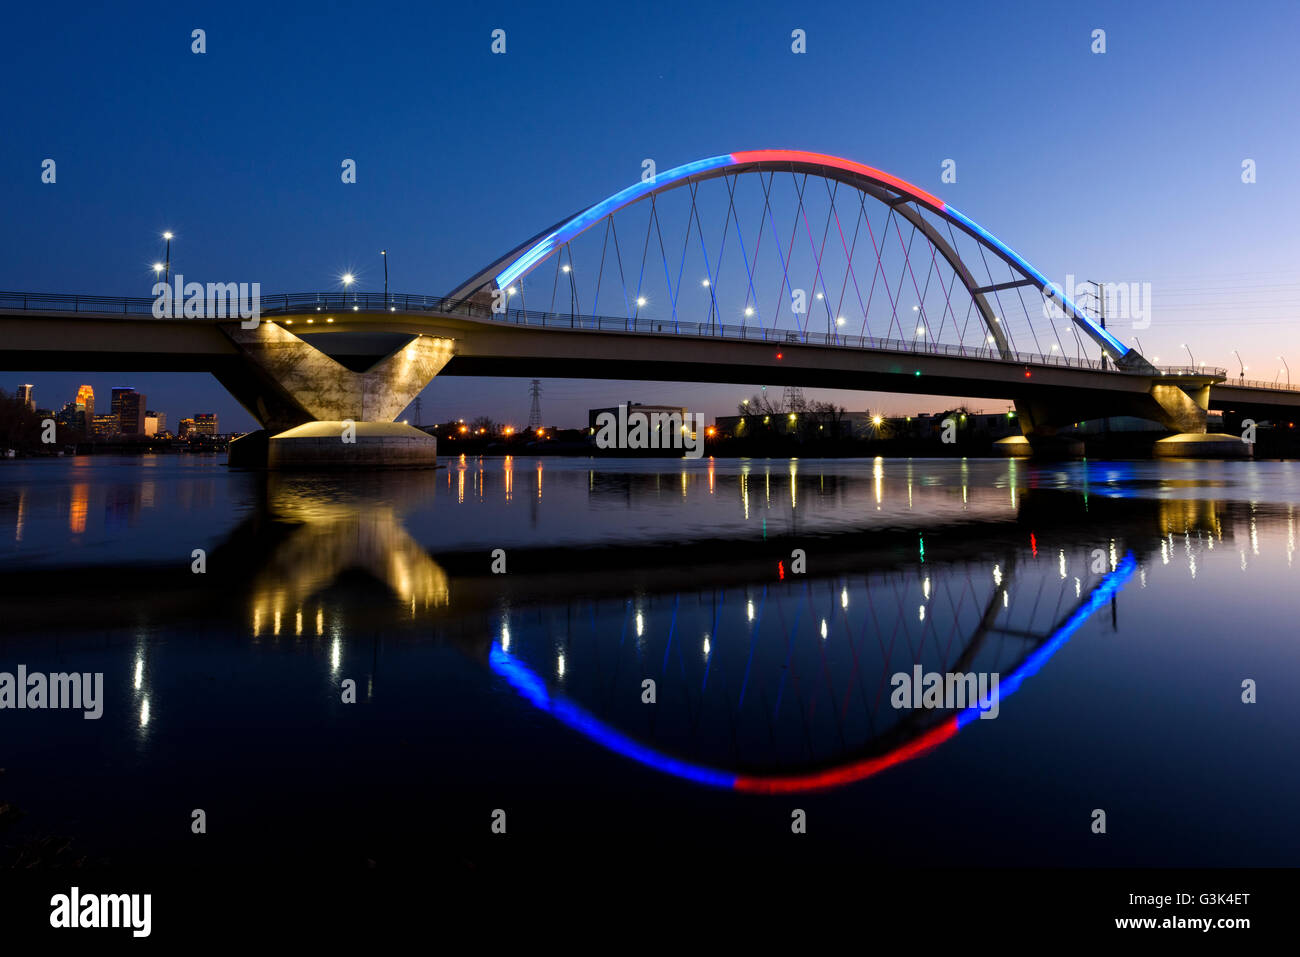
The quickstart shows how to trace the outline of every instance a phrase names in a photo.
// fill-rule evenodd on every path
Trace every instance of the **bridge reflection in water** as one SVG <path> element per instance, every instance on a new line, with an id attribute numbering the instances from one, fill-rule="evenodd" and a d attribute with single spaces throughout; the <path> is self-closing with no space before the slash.
<path id="1" fill-rule="evenodd" d="M 614 602 L 567 610 L 570 620 L 582 623 L 558 641 L 549 641 L 544 621 L 528 629 L 532 642 L 518 638 L 519 624 L 534 625 L 533 615 L 517 615 L 513 636 L 508 620 L 489 652 L 490 666 L 534 705 L 602 745 L 654 769 L 703 784 L 747 792 L 781 793 L 832 787 L 861 780 L 943 743 L 980 714 L 979 703 L 956 710 L 895 710 L 890 704 L 890 676 L 898 671 L 999 673 L 998 703 L 1035 672 L 1129 581 L 1138 565 L 1131 551 L 1079 599 L 1080 578 L 1026 575 L 1013 588 L 1014 558 L 977 584 L 974 576 L 988 567 L 944 567 L 873 574 L 858 582 L 823 580 L 734 591 L 729 605 L 725 591 L 628 599 L 620 623 Z M 651 744 L 666 739 L 687 753 L 726 758 L 742 770 L 729 770 Z M 653 676 L 658 699 L 650 709 L 636 693 L 642 675 Z M 553 663 L 544 661 L 547 643 L 559 646 Z M 618 629 L 618 644 L 601 639 Z M 850 613 L 858 600 L 866 606 L 857 616 Z M 549 681 L 538 672 L 543 666 L 554 675 Z M 1013 607 L 1011 594 L 1026 596 Z M 583 645 L 583 657 L 569 649 Z"/>
<path id="2" fill-rule="evenodd" d="M 1244 564 L 1260 523 L 1295 521 L 1290 508 L 1134 496 L 1143 483 L 1117 466 L 1095 475 L 1092 494 L 1024 486 L 1024 474 L 1003 488 L 965 487 L 965 462 L 950 465 L 949 485 L 933 480 L 926 463 L 899 463 L 888 478 L 869 463 L 859 473 L 826 475 L 809 463 L 744 463 L 680 473 L 660 463 L 552 472 L 543 505 L 541 468 L 470 462 L 432 481 L 416 475 L 259 477 L 255 507 L 210 557 L 208 581 L 173 567 L 145 570 L 167 602 L 138 603 L 101 570 L 63 604 L 25 615 L 14 573 L 6 602 L 24 631 L 64 628 L 93 614 L 103 625 L 164 630 L 201 618 L 255 642 L 330 640 L 331 681 L 349 643 L 444 641 L 492 671 L 523 700 L 611 751 L 668 775 L 735 791 L 776 793 L 826 788 L 861 780 L 940 745 L 977 717 L 977 710 L 894 709 L 890 676 L 901 671 L 998 673 L 1000 705 L 1090 621 L 1115 624 L 1121 590 L 1153 565 L 1183 562 L 1194 577 L 1199 554 L 1240 536 Z M 612 545 L 587 528 L 588 547 L 531 548 L 510 544 L 508 574 L 496 576 L 475 524 L 455 517 L 500 495 L 518 501 L 513 521 L 527 511 L 523 540 L 552 496 L 571 517 L 581 496 L 589 517 L 617 502 L 663 519 L 660 537 Z M 686 519 L 690 500 L 729 500 L 739 514 L 770 516 L 718 538 L 719 525 Z M 850 506 L 858 520 L 818 521 L 830 502 Z M 808 575 L 791 573 L 792 549 L 808 551 Z M 1034 472 L 1028 484 L 1054 484 L 1054 473 Z M 377 653 L 367 689 L 384 681 Z M 655 682 L 655 704 L 642 702 L 646 680 Z M 214 585 L 226 599 L 212 606 Z M 138 579 L 141 568 L 117 569 Z"/>

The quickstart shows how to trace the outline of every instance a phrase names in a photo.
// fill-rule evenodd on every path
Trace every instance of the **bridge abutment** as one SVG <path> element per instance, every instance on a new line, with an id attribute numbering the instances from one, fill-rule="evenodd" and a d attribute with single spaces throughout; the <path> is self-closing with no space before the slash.
<path id="1" fill-rule="evenodd" d="M 265 428 L 231 443 L 228 463 L 236 467 L 269 469 L 427 467 L 436 465 L 436 438 L 408 425 L 392 421 L 453 357 L 453 339 L 418 334 L 361 372 L 349 368 L 275 322 L 264 321 L 252 330 L 233 323 L 222 328 L 246 360 L 242 366 L 219 374 L 218 379 Z"/>

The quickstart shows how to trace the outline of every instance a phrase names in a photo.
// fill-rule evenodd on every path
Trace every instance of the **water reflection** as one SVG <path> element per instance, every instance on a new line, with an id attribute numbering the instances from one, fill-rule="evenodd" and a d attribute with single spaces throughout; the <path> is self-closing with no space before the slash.
<path id="1" fill-rule="evenodd" d="M 152 637 L 184 633 L 200 620 L 211 633 L 303 652 L 273 667 L 315 662 L 333 690 L 359 638 L 450 646 L 565 726 L 644 766 L 693 781 L 745 791 L 784 791 L 847 784 L 917 756 L 957 734 L 970 711 L 895 710 L 889 703 L 889 676 L 899 671 L 998 672 L 1004 698 L 1085 628 L 1120 630 L 1125 587 L 1144 589 L 1174 573 L 1200 585 L 1230 557 L 1234 571 L 1272 576 L 1294 553 L 1294 505 L 1168 496 L 1177 482 L 1148 489 L 1133 470 L 1111 467 L 1098 474 L 990 463 L 776 463 L 592 465 L 552 463 L 542 501 L 542 463 L 455 461 L 446 476 L 423 473 L 325 477 L 273 475 L 243 479 L 242 519 L 210 550 L 206 575 L 193 575 L 186 561 L 140 562 L 124 548 L 111 566 L 13 569 L 1 578 L 10 627 L 27 636 L 58 632 L 72 648 L 117 627 L 135 629 L 122 657 L 140 734 L 181 733 L 188 717 Z M 84 517 L 99 500 L 151 506 L 162 497 L 151 477 L 139 483 L 75 481 L 64 489 Z M 26 486 L 0 495 L 20 543 L 41 490 Z M 543 548 L 528 530 L 554 520 L 576 541 Z M 53 605 L 40 585 L 53 576 L 79 583 Z M 507 545 L 510 574 L 492 575 L 489 545 Z M 536 484 L 536 494 L 512 494 L 515 468 Z M 211 481 L 205 494 L 162 485 L 178 502 L 212 497 Z M 808 551 L 808 575 L 791 574 L 792 549 Z M 366 692 L 387 679 L 376 653 Z M 641 696 L 647 679 L 656 682 L 656 708 L 646 708 Z M 485 534 L 462 516 L 498 522 Z M 421 721 L 420 701 L 410 701 L 406 721 Z"/>

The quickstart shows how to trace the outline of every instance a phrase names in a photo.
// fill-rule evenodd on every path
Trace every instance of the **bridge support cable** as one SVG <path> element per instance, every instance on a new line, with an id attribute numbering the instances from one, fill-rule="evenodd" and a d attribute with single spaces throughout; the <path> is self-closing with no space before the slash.
<path id="1" fill-rule="evenodd" d="M 743 229 L 739 221 L 738 214 L 735 210 L 735 196 L 736 176 L 724 179 L 728 188 L 729 196 L 729 208 L 732 212 L 732 217 L 737 227 L 737 240 L 740 245 L 747 278 L 747 290 L 745 300 L 745 308 L 742 312 L 741 321 L 742 330 L 746 327 L 747 311 L 751 302 L 756 301 L 756 295 L 754 287 L 753 273 L 745 246 Z M 757 247 L 754 254 L 757 258 Z"/>
<path id="2" fill-rule="evenodd" d="M 1067 355 L 1055 306 L 1074 328 L 1077 356 L 1082 359 L 1092 344 L 1120 359 L 1130 351 L 1042 276 L 1033 266 L 979 225 L 932 194 L 881 171 L 835 157 L 795 151 L 761 150 L 719 155 L 677 167 L 629 187 L 537 235 L 453 292 L 451 299 L 483 302 L 494 286 L 523 289 L 524 278 L 549 258 L 566 274 L 574 326 L 600 325 L 601 304 L 611 301 L 603 283 L 617 271 L 610 257 L 612 241 L 628 330 L 638 328 L 640 319 L 671 322 L 674 333 L 748 336 L 753 325 L 764 339 L 853 346 L 848 289 L 852 282 L 859 312 L 856 345 L 869 348 L 868 338 L 894 340 L 908 351 L 1015 358 L 1019 348 L 1060 363 Z M 646 213 L 642 261 L 634 288 L 622 252 L 617 219 L 635 223 Z M 551 312 L 540 316 L 510 308 L 511 320 L 549 324 L 563 308 L 558 277 L 553 277 Z M 864 219 L 875 264 L 869 281 L 862 274 L 859 250 Z M 970 306 L 963 312 L 955 298 L 958 278 L 987 329 L 977 337 Z M 858 194 L 858 208 L 852 230 L 844 222 L 842 186 Z M 757 290 L 768 278 L 778 287 L 774 309 L 763 312 Z M 663 271 L 647 268 L 650 241 L 658 243 Z M 918 270 L 918 234 L 930 247 L 924 277 Z M 676 273 L 666 250 L 680 234 Z M 578 257 L 598 266 L 590 275 L 578 274 Z M 704 271 L 696 278 L 686 273 L 686 262 L 698 260 Z M 1043 310 L 1027 285 L 1041 290 L 1049 306 Z M 1005 265 L 1007 273 L 993 273 L 991 254 Z M 583 290 L 590 290 L 591 310 L 582 311 Z M 736 326 L 723 321 L 735 311 L 744 311 Z M 793 280 L 806 277 L 797 298 Z M 829 238 L 832 223 L 838 235 L 838 246 Z M 822 179 L 822 188 L 811 187 L 810 177 Z M 912 228 L 903 237 L 901 218 Z M 812 227 L 821 218 L 822 236 Z"/>

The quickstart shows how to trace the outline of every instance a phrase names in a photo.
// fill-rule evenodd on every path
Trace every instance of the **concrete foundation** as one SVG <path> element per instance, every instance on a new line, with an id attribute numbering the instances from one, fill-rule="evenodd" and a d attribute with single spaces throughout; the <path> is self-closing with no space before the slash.
<path id="1" fill-rule="evenodd" d="M 1205 458 L 1249 458 L 1253 456 L 1253 445 L 1242 441 L 1239 435 L 1204 433 L 1183 433 L 1158 440 L 1153 447 L 1154 457 Z"/>
<path id="2" fill-rule="evenodd" d="M 1028 439 L 1023 436 L 1010 436 L 1005 438 L 997 440 L 993 443 L 995 453 L 1004 457 L 1028 457 L 1033 453 Z"/>
<path id="3" fill-rule="evenodd" d="M 1044 459 L 1063 459 L 1082 458 L 1085 454 L 1085 444 L 1076 438 L 1061 436 L 1035 436 L 1032 440 L 1024 436 L 1011 436 L 995 441 L 994 446 L 995 453 L 1004 457 L 1034 457 Z"/>
<path id="4" fill-rule="evenodd" d="M 240 438 L 231 444 L 228 461 L 232 467 L 282 469 L 428 468 L 436 466 L 437 439 L 413 427 L 399 423 L 373 422 L 315 421 L 272 435 L 263 430 Z"/>

